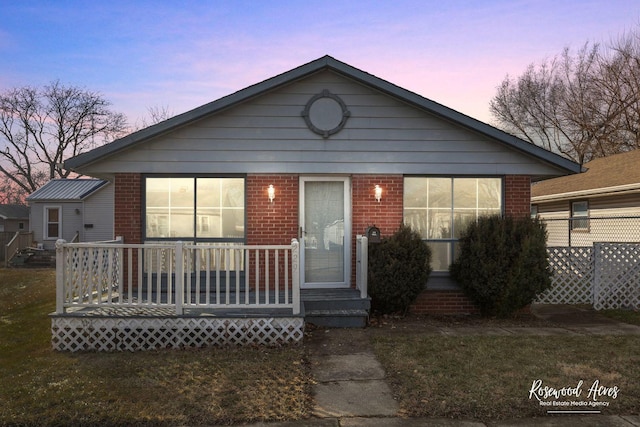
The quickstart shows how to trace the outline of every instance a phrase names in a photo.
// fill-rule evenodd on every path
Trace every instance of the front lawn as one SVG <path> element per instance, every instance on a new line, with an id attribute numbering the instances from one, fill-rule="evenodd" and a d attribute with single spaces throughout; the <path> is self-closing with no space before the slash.
<path id="1" fill-rule="evenodd" d="M 640 325 L 640 310 L 633 310 L 613 309 L 608 310 L 603 310 L 598 312 L 602 314 L 619 321 L 627 323 L 636 325 Z"/>
<path id="2" fill-rule="evenodd" d="M 216 348 L 180 351 L 159 351 L 128 353 L 59 353 L 51 350 L 49 313 L 55 310 L 55 272 L 51 270 L 0 270 L 0 425 L 178 425 L 219 424 L 260 420 L 290 420 L 308 417 L 310 412 L 310 378 L 303 346 L 277 348 L 254 347 L 248 348 Z"/>
<path id="3" fill-rule="evenodd" d="M 400 403 L 402 415 L 409 417 L 432 416 L 465 419 L 494 420 L 548 415 L 547 410 L 569 409 L 600 410 L 606 414 L 639 414 L 640 407 L 640 336 L 443 336 L 414 333 L 380 334 L 373 339 L 374 348 L 387 373 L 388 379 Z M 596 386 L 618 387 L 617 398 L 600 397 L 596 400 L 609 402 L 609 407 L 597 406 L 570 407 L 544 406 L 530 392 L 536 380 L 542 380 L 540 390 L 547 386 L 557 389 L 574 388 L 582 381 L 580 397 L 562 397 L 558 400 L 591 402 L 588 392 L 597 380 Z"/>

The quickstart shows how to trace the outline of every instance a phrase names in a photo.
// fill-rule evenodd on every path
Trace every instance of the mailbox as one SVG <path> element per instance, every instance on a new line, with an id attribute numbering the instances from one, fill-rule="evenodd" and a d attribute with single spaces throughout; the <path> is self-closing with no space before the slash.
<path id="1" fill-rule="evenodd" d="M 370 226 L 366 229 L 366 233 L 365 234 L 367 238 L 369 243 L 380 243 L 381 239 L 380 230 L 374 225 L 375 226 Z"/>

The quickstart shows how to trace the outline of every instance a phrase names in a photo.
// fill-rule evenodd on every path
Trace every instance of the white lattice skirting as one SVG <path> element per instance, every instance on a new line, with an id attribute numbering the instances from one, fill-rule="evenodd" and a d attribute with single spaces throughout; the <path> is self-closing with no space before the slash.
<path id="1" fill-rule="evenodd" d="M 300 317 L 250 318 L 180 317 L 118 317 L 58 316 L 52 316 L 52 345 L 55 350 L 64 351 L 134 351 L 167 348 L 179 349 L 183 348 L 228 345 L 273 345 L 301 341 L 304 333 L 304 319 Z"/>

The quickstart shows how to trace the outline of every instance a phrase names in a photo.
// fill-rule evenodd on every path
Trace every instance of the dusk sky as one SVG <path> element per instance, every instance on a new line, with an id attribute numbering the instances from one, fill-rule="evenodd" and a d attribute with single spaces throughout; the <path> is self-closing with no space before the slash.
<path id="1" fill-rule="evenodd" d="M 639 29 L 640 23 L 640 2 L 636 0 L 521 0 L 445 1 L 441 0 L 351 1 L 131 1 L 74 1 L 27 0 L 4 2 L 0 11 L 0 90 L 26 85 L 41 86 L 58 79 L 63 83 L 101 92 L 113 104 L 112 109 L 125 113 L 132 125 L 146 115 L 149 107 L 165 107 L 174 114 L 179 114 L 328 54 L 355 67 L 485 122 L 491 122 L 489 102 L 505 75 L 519 76 L 530 63 L 537 63 L 559 54 L 565 46 L 578 50 L 586 41 L 606 44 L 626 31 Z"/>

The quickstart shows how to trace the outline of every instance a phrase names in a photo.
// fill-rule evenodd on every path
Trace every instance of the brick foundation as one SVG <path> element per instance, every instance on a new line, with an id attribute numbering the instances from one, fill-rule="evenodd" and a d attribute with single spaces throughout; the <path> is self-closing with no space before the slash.
<path id="1" fill-rule="evenodd" d="M 425 290 L 419 295 L 417 299 L 410 307 L 410 312 L 414 314 L 423 315 L 429 314 L 434 315 L 472 314 L 478 314 L 479 311 L 472 301 L 467 298 L 461 290 Z"/>

